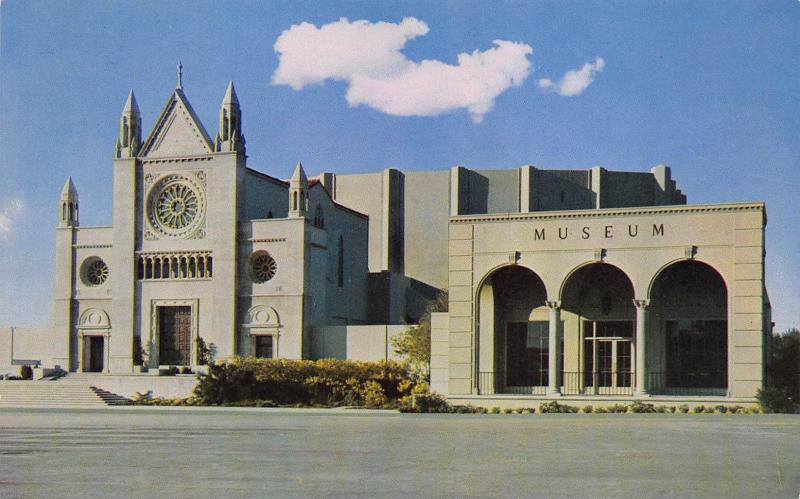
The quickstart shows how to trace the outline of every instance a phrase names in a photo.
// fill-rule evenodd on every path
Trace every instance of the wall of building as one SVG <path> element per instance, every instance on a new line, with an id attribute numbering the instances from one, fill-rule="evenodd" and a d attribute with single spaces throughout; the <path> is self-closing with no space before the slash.
<path id="1" fill-rule="evenodd" d="M 247 169 L 244 178 L 244 190 L 245 208 L 243 216 L 244 220 L 252 220 L 272 218 L 286 218 L 288 211 L 289 203 L 288 184 L 251 169 Z"/>
<path id="2" fill-rule="evenodd" d="M 400 356 L 395 353 L 391 342 L 393 338 L 402 334 L 409 326 L 399 325 L 366 325 L 362 326 L 332 326 L 316 327 L 312 328 L 311 354 L 314 359 L 332 358 L 332 359 L 369 361 L 390 360 L 401 360 Z"/>
<path id="3" fill-rule="evenodd" d="M 431 355 L 430 378 L 430 387 L 432 392 L 443 394 L 448 393 L 449 377 L 449 350 L 450 346 L 449 335 L 449 315 L 445 312 L 431 314 Z"/>
<path id="4" fill-rule="evenodd" d="M 304 250 L 306 229 L 306 222 L 302 218 L 288 219 L 257 220 L 239 223 L 239 275 L 237 291 L 238 301 L 237 322 L 239 354 L 251 356 L 249 330 L 242 326 L 245 322 L 250 309 L 257 306 L 264 306 L 275 310 L 278 315 L 280 327 L 278 333 L 276 355 L 287 358 L 302 359 L 303 341 L 304 280 L 306 261 Z M 256 251 L 266 251 L 276 262 L 277 270 L 273 278 L 263 283 L 254 283 L 250 270 L 250 259 Z"/>
<path id="5" fill-rule="evenodd" d="M 309 191 L 309 219 L 313 222 L 317 205 L 321 208 L 324 218 L 324 227 L 316 228 L 311 223 L 310 246 L 312 258 L 306 278 L 307 293 L 313 297 L 312 302 L 317 311 L 309 325 L 364 324 L 368 322 L 367 300 L 368 272 L 368 250 L 369 218 L 335 203 L 321 184 L 316 184 Z M 340 239 L 343 257 L 342 281 L 339 287 L 339 257 Z"/>
<path id="6" fill-rule="evenodd" d="M 19 375 L 19 365 L 51 365 L 52 353 L 47 343 L 41 340 L 50 334 L 49 327 L 0 327 L 0 375 L 7 374 Z"/>
<path id="7" fill-rule="evenodd" d="M 388 250 L 384 241 L 384 224 L 388 222 L 384 218 L 384 203 L 388 202 L 384 190 L 384 172 L 377 173 L 344 175 L 335 175 L 334 189 L 329 189 L 333 198 L 337 202 L 369 217 L 369 243 L 368 266 L 370 272 L 377 272 L 388 270 L 387 261 L 383 254 Z"/>
<path id="8" fill-rule="evenodd" d="M 508 217 L 460 217 L 452 219 L 450 227 L 449 394 L 469 394 L 473 389 L 475 372 L 473 342 L 475 322 L 473 301 L 484 278 L 497 268 L 511 264 L 521 265 L 536 272 L 544 283 L 548 300 L 560 301 L 564 299 L 564 284 L 572 271 L 589 263 L 601 261 L 619 267 L 631 281 L 635 299 L 650 299 L 651 285 L 661 269 L 674 262 L 695 259 L 711 266 L 724 278 L 728 293 L 728 389 L 732 397 L 752 397 L 763 380 L 763 231 L 765 220 L 763 204 L 714 205 L 590 211 Z M 566 315 L 565 321 L 577 320 Z"/>

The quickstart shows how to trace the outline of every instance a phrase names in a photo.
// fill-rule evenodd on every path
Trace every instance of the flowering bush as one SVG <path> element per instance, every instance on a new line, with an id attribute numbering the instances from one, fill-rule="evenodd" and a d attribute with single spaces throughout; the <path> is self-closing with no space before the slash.
<path id="1" fill-rule="evenodd" d="M 316 360 L 263 359 L 248 357 L 238 357 L 226 362 L 210 366 L 208 375 L 202 378 L 195 390 L 195 396 L 207 405 L 242 403 L 246 401 L 269 401 L 281 405 L 292 405 L 394 407 L 407 402 L 413 394 L 427 392 L 427 385 L 412 374 L 407 364 L 395 362 L 366 362 L 328 359 Z"/>

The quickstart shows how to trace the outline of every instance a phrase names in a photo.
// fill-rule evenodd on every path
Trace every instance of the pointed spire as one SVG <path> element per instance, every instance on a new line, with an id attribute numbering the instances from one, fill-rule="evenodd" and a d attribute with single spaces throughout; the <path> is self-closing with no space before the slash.
<path id="1" fill-rule="evenodd" d="M 62 189 L 61 194 L 61 200 L 70 200 L 76 202 L 78 201 L 78 195 L 77 190 L 70 175 L 66 181 Z"/>
<path id="2" fill-rule="evenodd" d="M 125 103 L 123 111 L 123 114 L 132 115 L 139 115 L 140 113 L 136 99 L 133 90 L 131 90 Z"/>
<path id="3" fill-rule="evenodd" d="M 289 193 L 290 196 L 289 217 L 305 217 L 308 206 L 308 179 L 302 165 L 298 160 L 290 182 Z"/>
<path id="4" fill-rule="evenodd" d="M 245 153 L 245 141 L 241 131 L 241 111 L 237 95 L 232 81 L 229 81 L 224 98 L 221 104 L 219 115 L 219 130 L 217 135 L 220 139 L 215 141 L 215 151 L 222 152 L 228 152 L 232 151 Z"/>
<path id="5" fill-rule="evenodd" d="M 78 226 L 78 195 L 77 190 L 70 176 L 68 177 L 62 189 L 60 202 L 59 205 L 59 227 L 73 227 Z"/>
<path id="6" fill-rule="evenodd" d="M 291 180 L 292 183 L 299 182 L 307 184 L 307 177 L 302 165 L 300 161 L 298 161 L 295 167 Z"/>
<path id="7" fill-rule="evenodd" d="M 120 124 L 119 135 L 115 149 L 115 158 L 126 158 L 135 157 L 141 143 L 141 120 L 140 113 L 133 90 L 131 90 L 124 105 L 120 118 Z"/>
<path id="8" fill-rule="evenodd" d="M 182 69 L 183 67 L 181 62 L 179 61 L 177 68 L 177 76 L 176 89 L 182 89 Z"/>
<path id="9" fill-rule="evenodd" d="M 237 106 L 239 105 L 239 103 L 235 90 L 232 80 L 230 80 L 228 85 L 222 104 L 233 104 Z"/>

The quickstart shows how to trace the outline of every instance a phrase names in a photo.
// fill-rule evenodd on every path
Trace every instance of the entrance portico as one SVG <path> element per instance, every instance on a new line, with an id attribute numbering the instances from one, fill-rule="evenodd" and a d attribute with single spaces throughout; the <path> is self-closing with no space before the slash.
<path id="1" fill-rule="evenodd" d="M 450 396 L 530 396 L 534 398 L 602 397 L 645 398 L 671 396 L 752 398 L 763 380 L 763 341 L 767 330 L 763 278 L 753 271 L 763 269 L 763 205 L 750 204 L 598 210 L 568 213 L 450 217 L 450 308 L 447 318 L 449 350 L 448 391 Z M 626 237 L 614 238 L 618 226 L 640 227 L 623 233 Z M 568 239 L 564 234 L 591 234 L 585 238 Z M 591 241 L 599 233 L 602 240 Z"/>

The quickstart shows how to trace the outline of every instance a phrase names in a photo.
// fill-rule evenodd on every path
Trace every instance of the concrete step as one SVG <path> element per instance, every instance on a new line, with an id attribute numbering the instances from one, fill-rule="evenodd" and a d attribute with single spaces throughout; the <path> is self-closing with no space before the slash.
<path id="1" fill-rule="evenodd" d="M 85 383 L 79 383 L 75 379 L 73 383 L 63 384 L 50 381 L 0 381 L 0 406 L 96 406 L 121 405 L 129 402 L 125 398 L 90 385 Z"/>

